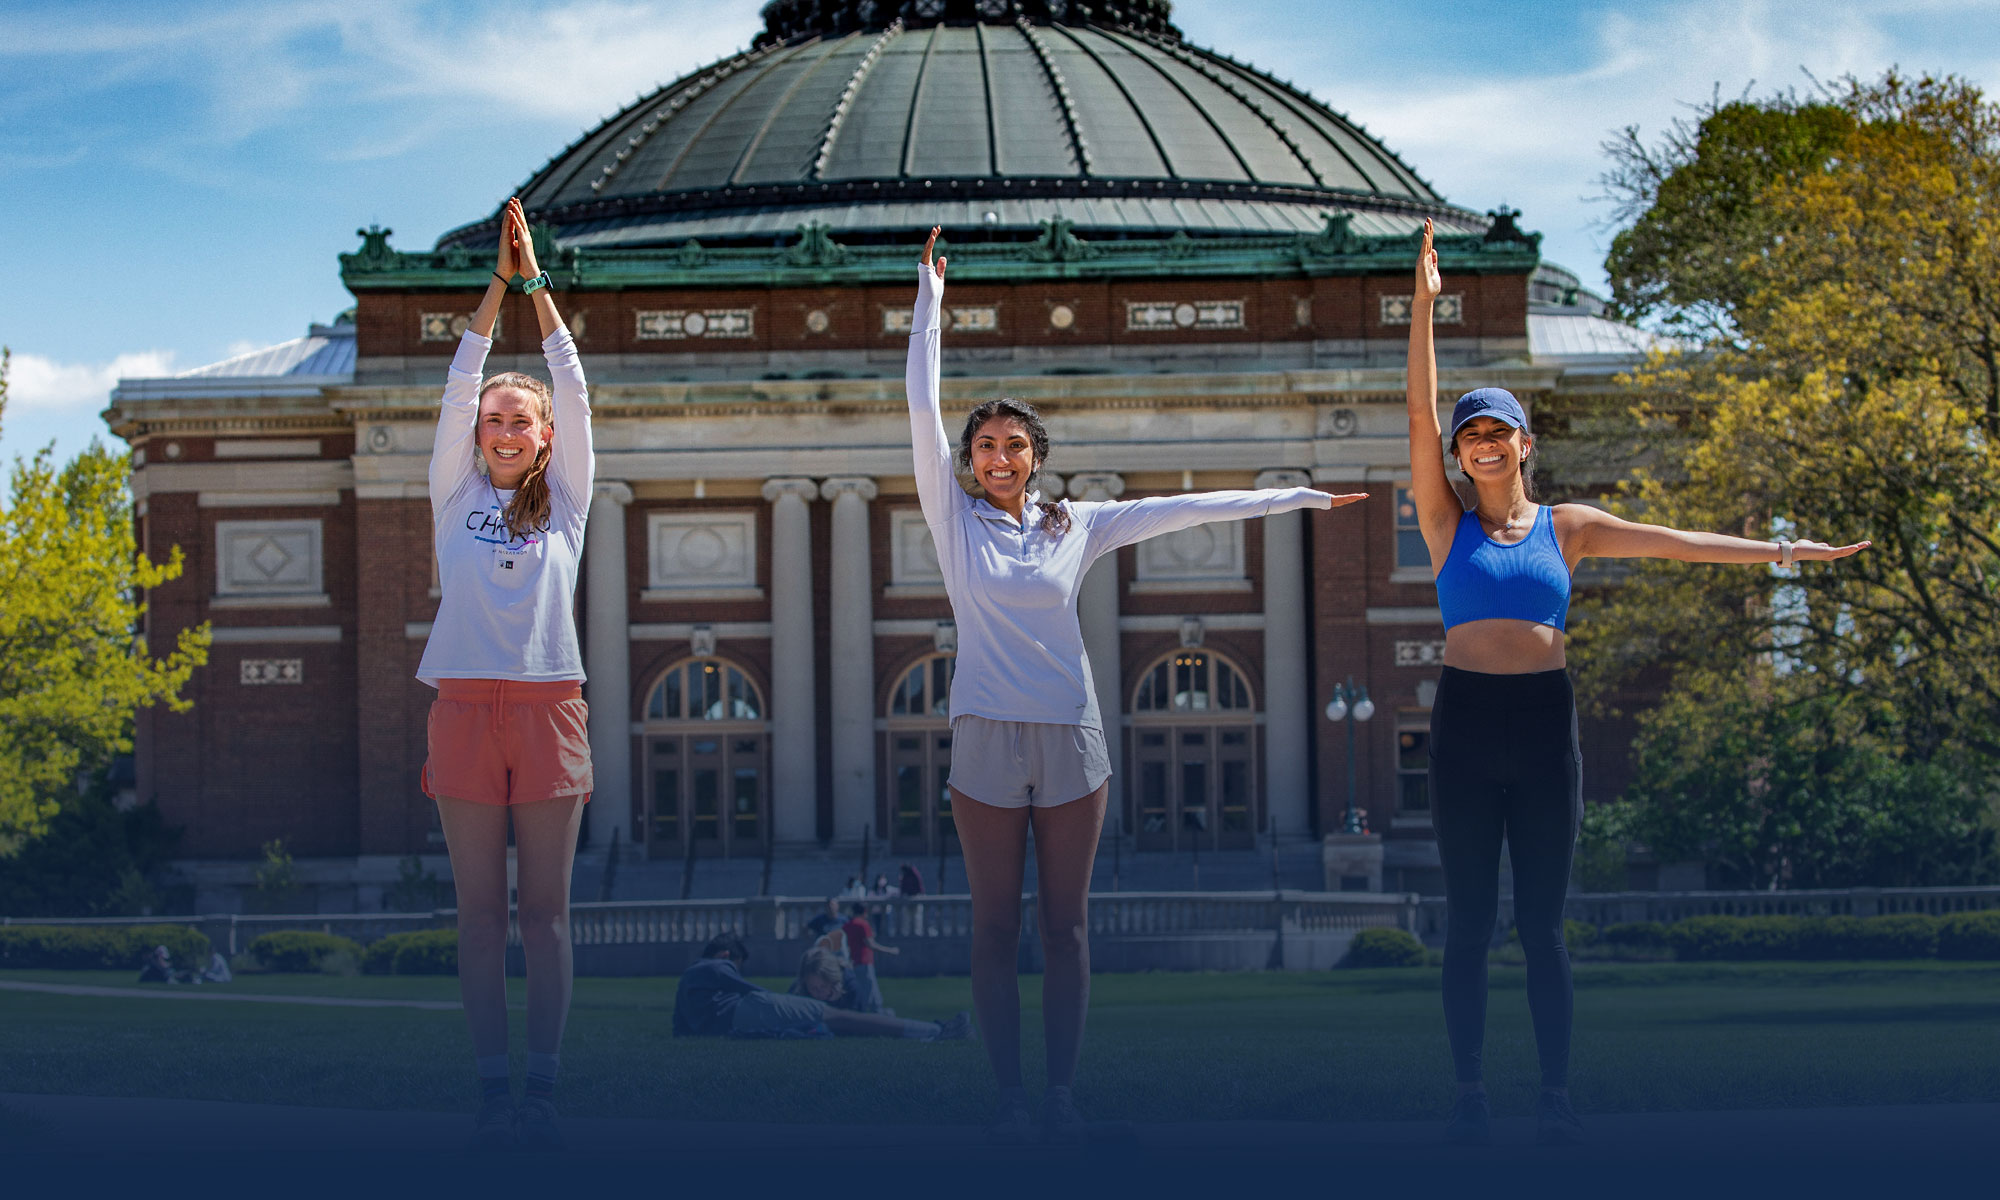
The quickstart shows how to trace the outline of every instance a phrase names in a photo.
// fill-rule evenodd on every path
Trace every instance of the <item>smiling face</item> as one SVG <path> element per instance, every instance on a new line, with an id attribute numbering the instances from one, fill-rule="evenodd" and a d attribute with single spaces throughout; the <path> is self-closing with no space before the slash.
<path id="1" fill-rule="evenodd" d="M 1461 468 L 1476 484 L 1489 481 L 1504 482 L 1510 477 L 1518 477 L 1521 466 L 1532 449 L 1532 437 L 1524 431 L 1493 417 L 1475 417 L 1460 428 L 1454 440 L 1453 450 Z"/>
<path id="2" fill-rule="evenodd" d="M 552 441 L 553 430 L 542 412 L 546 401 L 526 389 L 509 386 L 491 387 L 481 398 L 478 426 L 478 446 L 496 488 L 511 489 L 518 486 L 536 460 L 538 453 Z"/>
<path id="3" fill-rule="evenodd" d="M 997 507 L 1014 510 L 1027 492 L 1029 481 L 1039 464 L 1035 457 L 1029 429 L 1022 420 L 1010 416 L 996 416 L 983 423 L 974 433 L 970 447 L 970 464 L 974 477 Z"/>

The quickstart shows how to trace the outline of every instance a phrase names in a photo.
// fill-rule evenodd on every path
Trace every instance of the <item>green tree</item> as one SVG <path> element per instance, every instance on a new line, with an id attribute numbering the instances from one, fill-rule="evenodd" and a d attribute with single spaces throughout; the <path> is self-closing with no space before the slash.
<path id="1" fill-rule="evenodd" d="M 1736 246 L 1743 224 L 1721 231 L 1710 256 L 1684 246 L 1670 259 L 1689 290 L 1727 250 L 1723 283 L 1673 294 L 1675 304 L 1707 303 L 1726 316 L 1701 352 L 1658 357 L 1632 381 L 1665 400 L 1635 413 L 1650 459 L 1617 498 L 1627 513 L 1682 527 L 1750 530 L 1841 542 L 1873 539 L 1873 550 L 1839 564 L 1752 573 L 1660 563 L 1634 563 L 1623 586 L 1580 602 L 1574 653 L 1587 690 L 1600 694 L 1637 670 L 1668 680 L 1667 702 L 1640 718 L 1634 831 L 1666 856 L 1708 858 L 1726 878 L 1762 884 L 1916 882 L 1986 870 L 2000 753 L 2000 269 L 2000 112 L 1968 83 L 1891 75 L 1834 96 L 1847 128 L 1814 169 L 1770 172 L 1753 194 L 1755 239 Z M 1678 197 L 1682 181 L 1716 176 L 1714 162 L 1775 161 L 1785 156 L 1720 140 L 1776 137 L 1795 148 L 1794 124 L 1749 121 L 1704 126 L 1693 160 L 1668 173 L 1657 194 Z"/>
<path id="2" fill-rule="evenodd" d="M 78 774 L 102 767 L 112 756 L 130 750 L 134 712 L 155 703 L 183 711 L 190 703 L 179 695 L 195 667 L 206 663 L 208 626 L 178 632 L 175 648 L 163 657 L 152 656 L 136 633 L 144 613 L 143 592 L 179 576 L 183 563 L 178 548 L 160 565 L 136 552 L 124 456 L 94 444 L 60 469 L 48 448 L 15 463 L 0 517 L 0 857 L 17 853 L 25 840 L 43 832 L 63 801 L 78 796 Z M 5 360 L 0 358 L 0 418 L 5 418 Z"/>

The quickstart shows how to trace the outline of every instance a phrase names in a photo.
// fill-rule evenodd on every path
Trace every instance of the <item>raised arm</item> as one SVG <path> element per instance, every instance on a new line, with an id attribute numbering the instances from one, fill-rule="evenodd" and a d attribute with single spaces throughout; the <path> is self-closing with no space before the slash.
<path id="1" fill-rule="evenodd" d="M 1435 570 L 1440 570 L 1448 557 L 1463 507 L 1446 476 L 1441 453 L 1442 433 L 1437 415 L 1437 372 L 1433 330 L 1433 303 L 1442 290 L 1431 219 L 1424 221 L 1421 249 L 1415 272 L 1407 360 L 1408 437 L 1412 480 L 1411 491 L 1417 507 L 1420 526 Z"/>
<path id="2" fill-rule="evenodd" d="M 1090 538 L 1090 554 L 1093 558 L 1156 535 L 1211 522 L 1239 520 L 1309 508 L 1325 509 L 1353 503 L 1366 498 L 1366 493 L 1332 495 L 1310 487 L 1251 490 L 1227 490 L 1096 503 L 1072 504 L 1072 509 L 1081 517 Z"/>
<path id="3" fill-rule="evenodd" d="M 936 525 L 970 506 L 970 500 L 955 479 L 952 445 L 943 425 L 939 404 L 941 369 L 941 300 L 946 258 L 932 263 L 932 250 L 940 229 L 932 228 L 920 261 L 918 294 L 913 315 L 906 371 L 906 384 L 917 490 L 927 524 Z"/>
<path id="4" fill-rule="evenodd" d="M 510 225 L 503 219 L 495 270 L 460 342 L 448 373 L 428 474 L 429 493 L 435 515 L 475 473 L 478 396 L 485 360 L 491 347 L 491 336 L 508 283 L 520 266 Z"/>
<path id="5" fill-rule="evenodd" d="M 555 484 L 564 488 L 579 509 L 588 509 L 594 480 L 594 448 L 587 388 L 574 339 L 561 320 L 548 287 L 541 287 L 531 294 L 542 336 L 542 348 L 550 371 L 556 435 L 552 441 L 549 475 Z M 503 220 L 503 245 L 512 244 L 522 276 L 533 279 L 542 273 L 536 258 L 531 235 L 519 199 L 510 199 Z"/>
<path id="6" fill-rule="evenodd" d="M 1554 510 L 1558 539 L 1572 568 L 1584 558 L 1649 558 L 1708 563 L 1783 563 L 1786 543 L 1763 541 L 1721 534 L 1688 531 L 1631 522 L 1588 505 L 1564 503 Z M 1791 561 L 1824 561 L 1848 557 L 1872 545 L 1871 541 L 1836 547 L 1818 541 L 1789 542 Z"/>

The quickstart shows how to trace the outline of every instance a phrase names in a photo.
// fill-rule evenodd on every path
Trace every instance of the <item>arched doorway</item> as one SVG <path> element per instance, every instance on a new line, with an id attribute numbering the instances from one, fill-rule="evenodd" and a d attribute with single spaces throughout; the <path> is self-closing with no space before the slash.
<path id="1" fill-rule="evenodd" d="M 940 851 L 954 834 L 948 781 L 951 757 L 951 731 L 948 718 L 950 681 L 955 667 L 954 655 L 936 654 L 921 659 L 906 670 L 892 690 L 885 714 L 887 829 L 893 852 L 900 854 L 931 854 Z"/>
<path id="2" fill-rule="evenodd" d="M 766 705 L 759 690 L 743 670 L 723 659 L 697 657 L 672 665 L 650 691 L 642 717 L 644 815 L 641 826 L 648 857 L 671 858 L 687 854 L 690 838 L 694 853 L 701 856 L 761 856 L 769 836 L 769 737 Z"/>
<path id="3" fill-rule="evenodd" d="M 1244 848 L 1256 844 L 1256 707 L 1242 670 L 1209 649 L 1185 648 L 1164 656 L 1141 675 L 1130 712 L 1133 777 L 1128 787 L 1137 846 L 1143 850 Z"/>

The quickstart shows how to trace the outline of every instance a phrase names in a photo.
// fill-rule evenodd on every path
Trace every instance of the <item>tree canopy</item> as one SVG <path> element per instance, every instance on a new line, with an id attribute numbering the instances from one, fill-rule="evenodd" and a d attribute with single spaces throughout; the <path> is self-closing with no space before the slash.
<path id="1" fill-rule="evenodd" d="M 2000 742 L 2000 242 L 2000 111 L 1966 82 L 1890 75 L 1803 105 L 1789 97 L 1721 106 L 1653 155 L 1665 168 L 1606 264 L 1629 311 L 1672 315 L 1707 338 L 1699 351 L 1657 357 L 1632 380 L 1656 399 L 1636 412 L 1647 458 L 1616 500 L 1626 515 L 1674 526 L 1876 544 L 1853 560 L 1768 571 L 1637 562 L 1622 586 L 1581 602 L 1573 652 L 1587 688 L 1601 689 L 1636 671 L 1665 672 L 1668 700 L 1641 718 L 1634 808 L 1609 815 L 1667 856 L 1706 858 L 1726 880 L 1758 885 L 1944 882 L 1988 870 Z"/>
<path id="2" fill-rule="evenodd" d="M 65 799 L 77 796 L 79 774 L 100 768 L 114 755 L 131 750 L 134 712 L 151 703 L 188 708 L 180 693 L 195 667 L 206 663 L 208 627 L 179 631 L 175 649 L 161 658 L 151 655 L 138 634 L 144 591 L 177 577 L 184 566 L 178 547 L 165 563 L 152 563 L 136 551 L 125 456 L 96 443 L 58 469 L 48 448 L 15 463 L 0 511 L 0 856 L 15 853 L 25 840 L 42 832 Z M 6 411 L 5 360 L 0 357 L 0 420 Z"/>

